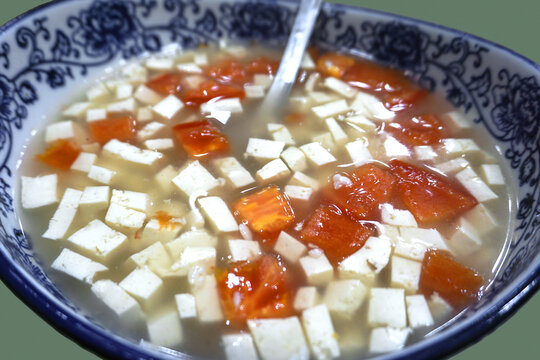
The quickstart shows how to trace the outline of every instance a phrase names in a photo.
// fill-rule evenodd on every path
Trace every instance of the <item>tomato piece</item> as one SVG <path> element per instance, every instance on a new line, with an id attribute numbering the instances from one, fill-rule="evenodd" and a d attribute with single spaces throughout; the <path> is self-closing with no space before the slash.
<path id="1" fill-rule="evenodd" d="M 192 122 L 184 123 L 179 124 L 173 127 L 173 131 L 186 152 L 192 157 L 195 158 L 206 159 L 218 155 L 223 155 L 229 153 L 230 149 L 230 145 L 226 136 L 216 127 L 207 120 L 201 120 Z"/>
<path id="2" fill-rule="evenodd" d="M 230 269 L 218 269 L 216 275 L 221 302 L 226 319 L 234 323 L 244 323 L 246 319 L 265 318 L 279 318 L 293 315 L 293 289 L 288 271 L 277 259 L 269 255 L 265 255 L 255 262 L 245 262 L 233 264 Z"/>
<path id="3" fill-rule="evenodd" d="M 149 88 L 161 94 L 166 96 L 171 94 L 177 96 L 181 94 L 182 87 L 181 85 L 182 79 L 182 75 L 175 73 L 165 73 L 154 78 L 147 82 L 145 85 Z"/>
<path id="4" fill-rule="evenodd" d="M 355 221 L 344 214 L 337 208 L 329 206 L 319 206 L 306 221 L 300 233 L 301 240 L 307 244 L 312 244 L 322 249 L 331 263 L 335 265 L 364 246 L 365 243 L 370 236 L 374 235 L 374 226 Z"/>
<path id="5" fill-rule="evenodd" d="M 250 81 L 251 75 L 245 67 L 244 65 L 235 60 L 231 59 L 226 59 L 214 65 L 208 67 L 205 71 L 207 75 L 213 78 L 220 83 L 242 85 Z"/>
<path id="6" fill-rule="evenodd" d="M 332 178 L 329 185 L 323 189 L 323 199 L 328 203 L 335 205 L 348 215 L 357 220 L 374 220 L 378 218 L 379 214 L 378 206 L 383 203 L 388 202 L 392 197 L 395 187 L 396 179 L 389 171 L 370 164 L 367 164 L 360 167 L 350 174 L 344 173 L 335 174 Z"/>
<path id="7" fill-rule="evenodd" d="M 171 230 L 171 231 L 178 227 L 182 226 L 181 223 L 176 220 L 176 218 L 164 211 L 159 211 L 155 214 L 154 218 L 158 221 L 159 227 L 160 229 L 165 230 Z"/>
<path id="8" fill-rule="evenodd" d="M 483 278 L 478 272 L 456 261 L 449 252 L 436 249 L 429 249 L 425 254 L 423 261 L 419 284 L 419 289 L 424 295 L 429 296 L 435 291 L 445 300 L 457 310 L 461 310 L 479 298 L 481 288 L 483 284 Z"/>
<path id="9" fill-rule="evenodd" d="M 280 64 L 279 61 L 272 60 L 262 56 L 256 58 L 249 63 L 246 68 L 249 73 L 253 74 L 257 74 L 274 75 L 276 74 Z"/>
<path id="10" fill-rule="evenodd" d="M 376 64 L 365 62 L 361 62 L 349 67 L 343 76 L 343 80 L 352 86 L 373 91 L 395 92 L 410 86 L 410 82 L 402 73 L 397 70 L 389 68 L 386 68 Z"/>
<path id="11" fill-rule="evenodd" d="M 243 89 L 235 86 L 220 84 L 213 81 L 206 81 L 201 83 L 198 89 L 192 89 L 184 92 L 183 97 L 184 102 L 187 106 L 194 107 L 199 107 L 203 103 L 207 102 L 213 99 L 233 98 L 236 97 L 243 99 L 245 97 L 245 93 Z"/>
<path id="12" fill-rule="evenodd" d="M 394 175 L 398 178 L 397 187 L 398 192 L 404 204 L 413 214 L 418 221 L 422 223 L 429 223 L 442 221 L 451 219 L 472 208 L 479 202 L 458 184 L 431 171 L 423 169 L 399 160 L 392 160 L 389 165 Z"/>
<path id="13" fill-rule="evenodd" d="M 425 114 L 401 121 L 390 123 L 386 126 L 386 131 L 390 133 L 400 141 L 406 145 L 412 146 L 429 145 L 436 144 L 442 139 L 446 137 L 446 128 L 440 118 L 432 114 Z"/>
<path id="14" fill-rule="evenodd" d="M 296 125 L 301 123 L 305 120 L 306 116 L 305 113 L 301 112 L 292 112 L 284 117 L 284 122 L 291 125 Z"/>
<path id="15" fill-rule="evenodd" d="M 101 144 L 104 144 L 113 139 L 116 139 L 122 141 L 128 141 L 134 139 L 137 131 L 136 128 L 136 120 L 129 116 L 121 116 L 95 121 L 89 123 L 89 129 L 94 140 Z"/>
<path id="16" fill-rule="evenodd" d="M 351 67 L 357 62 L 354 58 L 344 55 L 336 53 L 325 53 L 318 58 L 316 63 L 316 67 L 319 72 L 326 76 L 332 76 L 338 78 L 342 78 L 350 67 Z"/>
<path id="17" fill-rule="evenodd" d="M 275 234 L 281 231 L 293 223 L 295 219 L 295 214 L 289 201 L 280 191 L 277 187 L 273 186 L 262 189 L 255 193 L 242 198 L 232 205 L 236 214 L 243 221 L 247 222 L 248 226 L 255 232 L 261 234 Z"/>
<path id="18" fill-rule="evenodd" d="M 61 139 L 51 143 L 43 153 L 36 155 L 36 158 L 42 162 L 52 167 L 64 170 L 68 170 L 76 159 L 82 150 L 74 141 Z"/>
<path id="19" fill-rule="evenodd" d="M 428 93 L 426 90 L 420 88 L 414 87 L 409 87 L 398 91 L 390 93 L 383 97 L 383 101 L 385 105 L 385 107 L 392 111 L 397 112 L 407 109 L 415 105 L 426 97 Z"/>

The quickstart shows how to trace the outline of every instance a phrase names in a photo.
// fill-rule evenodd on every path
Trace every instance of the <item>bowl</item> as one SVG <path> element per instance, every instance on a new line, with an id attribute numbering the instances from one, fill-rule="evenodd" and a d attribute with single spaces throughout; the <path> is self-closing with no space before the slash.
<path id="1" fill-rule="evenodd" d="M 17 174 L 19 155 L 36 129 L 62 105 L 49 99 L 71 99 L 73 93 L 79 93 L 81 84 L 97 78 L 108 67 L 145 52 L 154 52 L 173 42 L 188 48 L 222 39 L 238 42 L 256 41 L 274 46 L 283 45 L 294 20 L 296 4 L 291 1 L 260 0 L 256 1 L 186 0 L 130 1 L 108 0 L 65 0 L 47 4 L 18 17 L 0 29 L 0 261 L 0 276 L 10 289 L 50 324 L 82 345 L 103 356 L 117 358 L 170 359 L 185 356 L 144 344 L 136 344 L 108 331 L 66 297 L 49 278 L 39 258 L 34 254 L 31 242 L 21 230 L 17 216 L 18 200 L 14 194 L 19 186 Z M 312 42 L 325 49 L 346 50 L 407 71 L 424 86 L 443 95 L 453 104 L 465 112 L 492 137 L 511 172 L 511 188 L 516 196 L 509 235 L 510 239 L 495 277 L 480 301 L 435 334 L 398 352 L 382 355 L 381 359 L 438 358 L 455 352 L 486 334 L 516 311 L 540 287 L 540 205 L 540 67 L 529 60 L 503 47 L 464 33 L 416 20 L 359 8 L 325 3 Z"/>

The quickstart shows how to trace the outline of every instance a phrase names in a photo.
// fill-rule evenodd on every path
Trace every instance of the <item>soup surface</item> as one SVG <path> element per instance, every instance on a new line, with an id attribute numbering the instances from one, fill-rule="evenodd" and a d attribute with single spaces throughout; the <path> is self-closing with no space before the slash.
<path id="1" fill-rule="evenodd" d="M 493 275 L 506 235 L 509 202 L 503 174 L 493 145 L 462 114 L 440 98 L 416 86 L 400 72 L 345 55 L 309 51 L 290 98 L 272 117 L 257 110 L 278 68 L 280 53 L 270 49 L 226 45 L 147 57 L 124 65 L 86 90 L 84 97 L 61 109 L 56 121 L 51 123 L 32 140 L 21 167 L 22 223 L 57 284 L 84 310 L 112 330 L 135 341 L 142 341 L 199 356 L 221 358 L 354 358 L 395 351 L 434 332 L 481 296 Z"/>

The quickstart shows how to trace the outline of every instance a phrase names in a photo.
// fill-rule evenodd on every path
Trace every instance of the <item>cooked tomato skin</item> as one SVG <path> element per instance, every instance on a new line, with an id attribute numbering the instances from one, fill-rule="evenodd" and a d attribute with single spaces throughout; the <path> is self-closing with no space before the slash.
<path id="1" fill-rule="evenodd" d="M 198 89 L 191 89 L 184 92 L 182 98 L 185 104 L 190 107 L 198 108 L 203 103 L 205 103 L 213 99 L 219 100 L 220 99 L 237 97 L 241 99 L 245 98 L 245 93 L 242 88 L 232 85 L 220 84 L 214 81 L 206 81 L 201 83 Z"/>
<path id="2" fill-rule="evenodd" d="M 36 155 L 36 158 L 40 161 L 52 167 L 63 170 L 69 170 L 71 166 L 78 156 L 82 150 L 78 145 L 78 144 L 71 140 L 60 139 L 52 143 L 47 147 L 43 153 Z"/>
<path id="3" fill-rule="evenodd" d="M 433 145 L 439 143 L 441 139 L 445 138 L 447 133 L 447 129 L 444 125 L 443 121 L 437 116 L 433 114 L 424 114 L 395 122 L 390 123 L 386 126 L 385 130 L 391 134 L 402 143 L 409 146 Z"/>
<path id="4" fill-rule="evenodd" d="M 206 159 L 221 155 L 229 154 L 230 150 L 230 145 L 226 136 L 216 127 L 207 120 L 202 120 L 191 122 L 179 124 L 173 127 L 173 131 L 181 144 L 190 157 L 201 159 Z"/>
<path id="5" fill-rule="evenodd" d="M 325 53 L 318 58 L 316 63 L 316 67 L 319 72 L 326 76 L 330 76 L 338 78 L 342 78 L 344 76 L 348 69 L 352 67 L 357 61 L 353 58 L 342 54 L 334 53 Z"/>
<path id="6" fill-rule="evenodd" d="M 164 96 L 171 95 L 180 96 L 182 91 L 181 83 L 183 76 L 177 73 L 165 73 L 154 78 L 147 82 L 145 85 L 149 88 L 155 91 Z"/>
<path id="7" fill-rule="evenodd" d="M 208 67 L 205 71 L 205 73 L 216 81 L 224 84 L 228 84 L 243 85 L 251 80 L 251 75 L 245 65 L 233 59 L 226 59 L 222 61 Z"/>
<path id="8" fill-rule="evenodd" d="M 255 74 L 274 75 L 277 73 L 280 63 L 277 61 L 267 58 L 263 56 L 259 56 L 246 65 L 246 70 L 251 74 Z"/>
<path id="9" fill-rule="evenodd" d="M 115 116 L 117 117 L 112 117 L 102 120 L 94 121 L 89 124 L 89 130 L 94 140 L 101 144 L 104 144 L 113 139 L 116 139 L 120 141 L 129 141 L 135 138 L 137 131 L 136 127 L 137 123 L 135 119 L 130 116 Z"/>

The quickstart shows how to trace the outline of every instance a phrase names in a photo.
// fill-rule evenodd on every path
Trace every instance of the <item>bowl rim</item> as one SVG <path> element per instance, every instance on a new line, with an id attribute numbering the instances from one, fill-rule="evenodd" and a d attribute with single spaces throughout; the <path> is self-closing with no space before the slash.
<path id="1" fill-rule="evenodd" d="M 71 315 L 72 310 L 55 299 L 49 300 L 50 294 L 33 280 L 32 276 L 13 262 L 10 256 L 0 244 L 0 262 L 8 265 L 0 267 L 0 278 L 9 289 L 34 312 L 59 332 L 92 353 L 109 358 L 138 359 L 184 358 L 189 359 L 194 357 L 187 354 L 175 352 L 172 358 L 164 352 L 158 353 L 108 331 L 89 321 L 81 321 L 77 314 Z M 427 338 L 396 352 L 381 355 L 376 359 L 430 359 L 447 357 L 458 352 L 475 343 L 501 325 L 532 297 L 540 288 L 540 254 L 536 255 L 528 272 L 524 272 L 510 282 L 515 285 L 510 289 L 507 285 L 506 293 L 489 307 L 471 317 L 461 325 L 450 328 L 444 337 Z M 437 30 L 488 45 L 524 62 L 535 70 L 540 73 L 540 65 L 511 49 L 481 37 L 442 25 L 398 14 L 357 6 L 335 3 L 323 3 L 324 8 L 330 8 L 376 15 L 426 26 L 428 29 Z M 0 27 L 0 37 L 11 28 L 35 14 L 66 3 L 75 2 L 79 0 L 54 0 L 39 5 L 13 18 Z M 277 2 L 292 5 L 298 4 L 296 0 L 278 0 Z M 272 0 L 256 0 L 262 2 L 272 2 Z M 245 2 L 247 0 L 232 0 Z"/>

